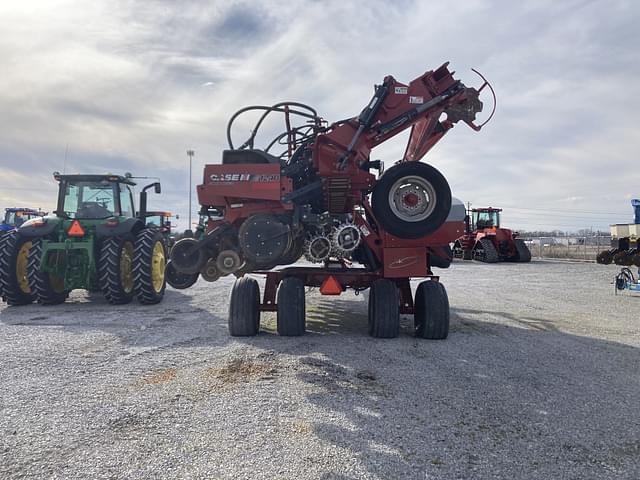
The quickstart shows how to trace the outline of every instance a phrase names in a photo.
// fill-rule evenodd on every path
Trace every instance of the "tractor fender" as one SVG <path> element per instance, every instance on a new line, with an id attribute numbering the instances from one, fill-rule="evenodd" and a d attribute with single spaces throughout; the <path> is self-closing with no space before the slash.
<path id="1" fill-rule="evenodd" d="M 134 218 L 129 218 L 113 226 L 111 226 L 105 223 L 96 226 L 96 235 L 99 237 L 110 237 L 121 236 L 130 233 L 137 233 L 140 229 L 144 228 L 144 224 L 140 219 Z"/>
<path id="2" fill-rule="evenodd" d="M 32 221 L 40 219 L 35 219 L 27 221 L 16 230 L 19 236 L 27 238 L 35 238 L 47 236 L 54 232 L 60 223 L 60 219 L 56 217 L 43 217 L 44 224 L 38 222 L 38 227 L 33 225 L 37 222 Z"/>

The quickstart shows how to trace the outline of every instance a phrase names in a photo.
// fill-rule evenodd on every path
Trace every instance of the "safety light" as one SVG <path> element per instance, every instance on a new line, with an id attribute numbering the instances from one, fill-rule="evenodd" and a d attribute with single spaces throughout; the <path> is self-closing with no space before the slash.
<path id="1" fill-rule="evenodd" d="M 74 220 L 68 230 L 67 233 L 70 237 L 82 237 L 85 235 L 85 231 L 78 220 Z"/>
<path id="2" fill-rule="evenodd" d="M 106 220 L 105 225 L 108 227 L 112 227 L 110 228 L 116 227 L 119 225 L 119 221 L 118 219 L 114 217 L 115 218 L 110 218 Z"/>
<path id="3" fill-rule="evenodd" d="M 343 289 L 341 285 L 333 275 L 329 275 L 325 280 L 320 288 L 320 293 L 323 295 L 339 295 L 342 293 Z"/>

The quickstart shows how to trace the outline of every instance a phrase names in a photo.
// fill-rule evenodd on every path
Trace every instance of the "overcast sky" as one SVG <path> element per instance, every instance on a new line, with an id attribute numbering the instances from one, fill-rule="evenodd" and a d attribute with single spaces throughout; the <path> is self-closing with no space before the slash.
<path id="1" fill-rule="evenodd" d="M 447 176 L 454 195 L 477 206 L 504 206 L 504 220 L 515 228 L 606 228 L 609 223 L 631 221 L 630 198 L 639 197 L 640 139 L 638 132 L 640 53 L 640 1 L 537 1 L 525 2 L 337 1 L 97 1 L 24 0 L 0 4 L 0 206 L 28 205 L 54 210 L 56 185 L 50 174 L 55 170 L 71 173 L 129 172 L 162 178 L 164 195 L 151 200 L 151 207 L 170 209 L 181 216 L 181 228 L 186 226 L 189 179 L 186 149 L 195 149 L 193 185 L 201 181 L 203 163 L 219 163 L 228 116 L 245 105 L 294 100 L 313 105 L 329 121 L 357 115 L 373 94 L 373 86 L 388 74 L 405 83 L 449 60 L 459 79 L 471 87 L 480 83 L 470 69 L 479 69 L 493 84 L 499 101 L 494 120 L 478 134 L 460 123 L 424 158 Z M 403 155 L 405 135 L 375 150 L 373 156 L 391 163 Z"/>

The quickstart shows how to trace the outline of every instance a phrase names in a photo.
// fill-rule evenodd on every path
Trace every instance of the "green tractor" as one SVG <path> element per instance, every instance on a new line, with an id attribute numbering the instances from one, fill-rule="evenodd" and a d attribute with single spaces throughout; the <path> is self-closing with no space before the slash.
<path id="1" fill-rule="evenodd" d="M 0 241 L 0 294 L 9 305 L 24 305 L 36 301 L 47 306 L 63 303 L 72 289 L 85 289 L 92 292 L 101 291 L 110 304 L 127 304 L 135 297 L 143 304 L 156 304 L 163 299 L 165 288 L 166 246 L 161 229 L 147 223 L 147 189 L 152 188 L 159 194 L 162 188 L 158 182 L 147 185 L 140 194 L 140 209 L 136 215 L 131 187 L 136 186 L 130 175 L 61 175 L 56 172 L 53 177 L 60 183 L 57 208 L 53 215 L 32 219 L 22 224 L 20 228 L 4 235 Z"/>

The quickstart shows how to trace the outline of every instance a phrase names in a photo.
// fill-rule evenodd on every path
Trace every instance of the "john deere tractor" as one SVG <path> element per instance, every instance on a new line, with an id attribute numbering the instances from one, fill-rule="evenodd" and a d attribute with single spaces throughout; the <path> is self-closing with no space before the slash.
<path id="1" fill-rule="evenodd" d="M 57 208 L 53 215 L 28 220 L 17 229 L 5 235 L 0 243 L 0 292 L 8 305 L 24 305 L 35 301 L 47 305 L 63 303 L 72 289 L 100 290 L 110 304 L 126 304 L 136 297 L 141 304 L 155 304 L 163 299 L 165 288 L 166 245 L 160 228 L 147 224 L 147 190 L 152 188 L 159 194 L 162 188 L 158 182 L 146 186 L 140 194 L 140 208 L 136 215 L 131 187 L 135 186 L 132 175 L 61 175 L 56 172 L 53 177 L 60 183 Z"/>

